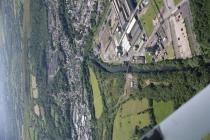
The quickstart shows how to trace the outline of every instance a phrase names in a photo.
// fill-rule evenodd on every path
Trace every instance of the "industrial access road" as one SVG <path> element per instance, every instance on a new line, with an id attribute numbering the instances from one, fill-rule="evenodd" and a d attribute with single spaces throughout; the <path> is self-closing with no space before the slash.
<path id="1" fill-rule="evenodd" d="M 166 10 L 163 14 L 162 17 L 162 21 L 157 23 L 157 24 L 154 29 L 152 33 L 149 37 L 147 41 L 143 46 L 142 48 L 144 48 L 148 46 L 151 41 L 152 43 L 152 39 L 153 40 L 156 33 L 163 24 L 164 22 L 168 21 L 172 14 L 173 15 L 175 13 L 179 6 L 180 6 L 189 0 L 182 0 L 179 4 L 175 6 L 172 1 L 174 0 L 164 0 Z"/>

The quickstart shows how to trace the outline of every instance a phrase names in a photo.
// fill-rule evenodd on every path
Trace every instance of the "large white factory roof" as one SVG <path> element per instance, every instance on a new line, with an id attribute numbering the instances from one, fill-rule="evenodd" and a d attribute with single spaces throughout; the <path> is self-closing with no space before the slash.
<path id="1" fill-rule="evenodd" d="M 128 29 L 127 29 L 126 33 L 130 33 L 132 29 L 136 22 L 136 18 L 134 17 L 129 25 Z"/>
<path id="2" fill-rule="evenodd" d="M 127 53 L 131 47 L 131 46 L 126 35 L 125 35 L 122 40 L 123 53 L 124 52 L 126 51 Z"/>

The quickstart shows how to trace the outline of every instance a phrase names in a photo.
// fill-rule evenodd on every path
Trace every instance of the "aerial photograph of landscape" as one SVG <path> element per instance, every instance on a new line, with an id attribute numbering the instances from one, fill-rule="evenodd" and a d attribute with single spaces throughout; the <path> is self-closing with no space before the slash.
<path id="1" fill-rule="evenodd" d="M 210 140 L 210 0 L 0 0 L 0 140 Z"/>

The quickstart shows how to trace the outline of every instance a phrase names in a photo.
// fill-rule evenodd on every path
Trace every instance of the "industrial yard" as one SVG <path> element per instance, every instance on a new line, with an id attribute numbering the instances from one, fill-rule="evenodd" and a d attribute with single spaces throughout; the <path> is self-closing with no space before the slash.
<path id="1" fill-rule="evenodd" d="M 179 1 L 179 2 L 171 0 L 142 0 L 138 1 L 132 0 L 113 0 L 111 3 L 111 7 L 108 13 L 109 13 L 98 34 L 98 39 L 94 41 L 98 44 L 95 47 L 95 55 L 100 57 L 102 61 L 111 64 L 122 64 L 126 62 L 133 63 L 142 64 L 151 63 L 155 63 L 166 60 L 179 59 L 187 59 L 200 54 L 199 46 L 196 41 L 195 36 L 192 30 L 192 25 L 188 24 L 192 22 L 192 17 L 189 6 L 189 2 L 187 0 Z"/>

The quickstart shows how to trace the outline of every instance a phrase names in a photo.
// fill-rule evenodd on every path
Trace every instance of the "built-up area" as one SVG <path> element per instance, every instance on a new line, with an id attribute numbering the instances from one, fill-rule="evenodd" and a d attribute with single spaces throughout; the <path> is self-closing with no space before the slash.
<path id="1" fill-rule="evenodd" d="M 192 30 L 192 17 L 189 6 L 189 2 L 186 0 L 111 0 L 111 6 L 108 12 L 108 15 L 96 38 L 95 37 L 96 46 L 94 49 L 95 55 L 99 55 L 103 62 L 110 63 L 114 63 L 116 64 L 128 62 L 131 63 L 141 63 L 139 64 L 152 63 L 172 59 L 185 59 L 190 58 L 199 53 L 198 51 L 195 53 L 191 51 L 199 48 L 196 41 L 195 36 Z"/>

